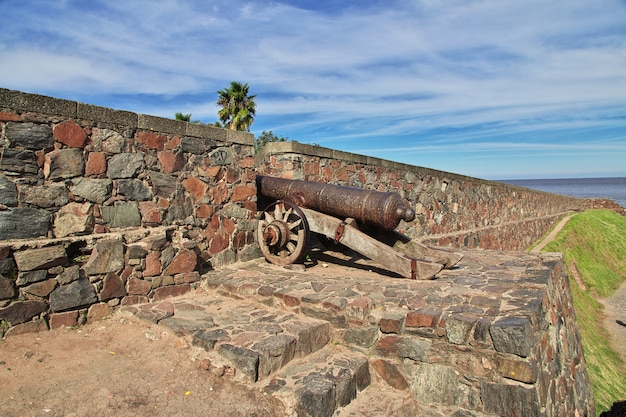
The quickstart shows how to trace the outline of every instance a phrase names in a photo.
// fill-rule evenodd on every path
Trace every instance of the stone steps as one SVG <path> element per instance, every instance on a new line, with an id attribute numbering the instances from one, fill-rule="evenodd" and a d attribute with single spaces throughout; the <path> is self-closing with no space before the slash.
<path id="1" fill-rule="evenodd" d="M 122 307 L 121 311 L 151 322 L 168 327 L 177 335 L 189 341 L 195 348 L 204 350 L 212 368 L 220 373 L 229 373 L 241 382 L 254 384 L 265 393 L 280 399 L 285 405 L 287 414 L 306 416 L 331 416 L 337 409 L 346 405 L 356 398 L 358 392 L 369 386 L 371 380 L 368 361 L 365 355 L 331 343 L 333 328 L 329 322 L 272 308 L 258 303 L 234 299 L 199 290 L 187 295 L 156 303 L 127 306 Z"/>

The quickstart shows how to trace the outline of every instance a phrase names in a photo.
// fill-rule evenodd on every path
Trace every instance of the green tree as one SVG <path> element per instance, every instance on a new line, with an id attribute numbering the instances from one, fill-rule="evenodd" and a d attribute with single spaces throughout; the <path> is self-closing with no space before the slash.
<path id="1" fill-rule="evenodd" d="M 224 127 L 233 130 L 249 131 L 254 119 L 256 110 L 256 103 L 255 101 L 256 95 L 249 95 L 249 87 L 247 83 L 240 83 L 233 80 L 229 88 L 217 91 L 218 95 L 217 104 L 220 108 L 218 111 L 218 116 Z"/>
<path id="2" fill-rule="evenodd" d="M 191 113 L 187 114 L 183 114 L 182 112 L 177 112 L 175 115 L 175 120 L 182 121 L 191 122 L 191 118 L 192 114 Z"/>
<path id="3" fill-rule="evenodd" d="M 255 151 L 258 152 L 268 143 L 273 142 L 285 142 L 290 141 L 288 137 L 282 137 L 277 136 L 271 131 L 267 131 L 263 130 L 261 134 L 255 138 Z"/>

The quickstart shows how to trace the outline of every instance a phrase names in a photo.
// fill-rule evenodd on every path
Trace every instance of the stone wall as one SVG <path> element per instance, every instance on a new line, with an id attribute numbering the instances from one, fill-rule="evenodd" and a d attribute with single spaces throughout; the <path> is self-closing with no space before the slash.
<path id="1" fill-rule="evenodd" d="M 253 138 L 250 134 L 105 108 L 64 100 L 0 89 L 0 319 L 9 325 L 28 324 L 34 318 L 48 315 L 53 327 L 63 315 L 63 324 L 74 322 L 98 305 L 103 310 L 122 303 L 132 303 L 186 290 L 197 281 L 203 269 L 259 256 L 253 237 L 253 221 L 256 211 L 256 198 Z"/>
<path id="2" fill-rule="evenodd" d="M 570 210 L 580 210 L 588 206 L 587 200 L 557 195 L 421 167 L 319 147 L 290 142 L 279 142 L 268 144 L 257 157 L 258 172 L 263 175 L 293 179 L 331 183 L 381 191 L 397 191 L 416 211 L 416 220 L 409 223 L 401 222 L 398 229 L 409 236 L 430 244 L 445 246 L 508 250 L 524 250 L 549 230 L 557 220 Z"/>

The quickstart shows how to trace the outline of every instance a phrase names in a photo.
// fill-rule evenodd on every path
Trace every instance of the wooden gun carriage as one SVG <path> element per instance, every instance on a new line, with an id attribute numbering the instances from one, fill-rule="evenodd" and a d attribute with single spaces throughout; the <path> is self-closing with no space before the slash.
<path id="1" fill-rule="evenodd" d="M 399 194 L 321 183 L 257 176 L 257 188 L 259 197 L 273 200 L 261 213 L 256 232 L 256 238 L 260 248 L 266 259 L 273 264 L 284 266 L 301 261 L 306 254 L 310 231 L 338 244 L 342 244 L 376 262 L 386 269 L 407 278 L 416 279 L 431 279 L 444 268 L 450 268 L 462 258 L 461 254 L 443 249 L 423 245 L 394 230 L 402 220 L 409 222 L 415 220 L 415 211 L 406 206 Z"/>

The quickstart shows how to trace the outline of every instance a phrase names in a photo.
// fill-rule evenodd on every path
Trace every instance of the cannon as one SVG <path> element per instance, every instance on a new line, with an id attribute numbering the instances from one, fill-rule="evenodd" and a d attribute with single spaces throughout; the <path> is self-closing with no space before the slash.
<path id="1" fill-rule="evenodd" d="M 406 205 L 399 194 L 322 183 L 257 176 L 257 192 L 261 200 L 271 201 L 260 214 L 256 232 L 256 239 L 263 254 L 270 263 L 283 266 L 301 261 L 306 254 L 310 231 L 318 234 L 321 241 L 345 246 L 376 262 L 386 269 L 406 278 L 417 279 L 432 279 L 444 268 L 450 268 L 462 258 L 461 254 L 449 250 L 423 245 L 394 230 L 401 221 L 409 222 L 415 220 L 415 211 Z"/>

